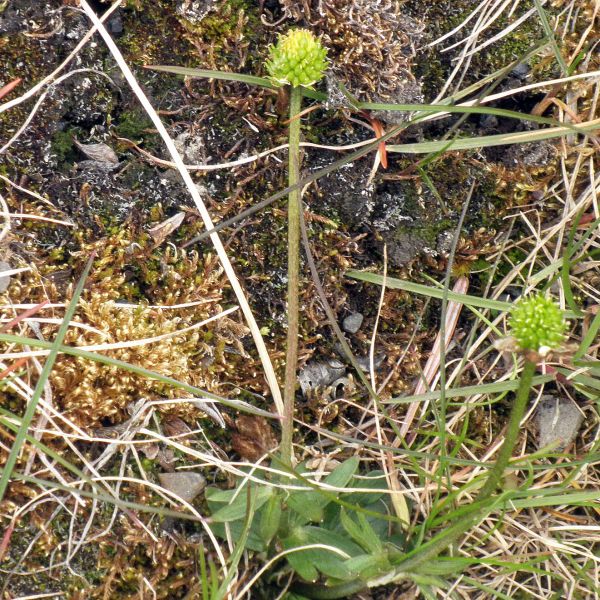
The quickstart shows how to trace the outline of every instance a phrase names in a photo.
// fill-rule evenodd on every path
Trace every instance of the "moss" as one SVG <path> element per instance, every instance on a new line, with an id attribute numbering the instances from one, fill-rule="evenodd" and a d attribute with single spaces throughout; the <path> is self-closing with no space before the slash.
<path id="1" fill-rule="evenodd" d="M 73 140 L 79 130 L 75 129 L 70 129 L 65 131 L 56 131 L 51 139 L 51 151 L 60 166 L 65 163 L 71 164 L 75 161 L 77 154 Z"/>
<path id="2" fill-rule="evenodd" d="M 147 129 L 151 128 L 152 124 L 146 112 L 141 109 L 124 110 L 118 117 L 114 125 L 114 132 L 120 137 L 126 138 L 136 142 L 144 138 Z"/>
<path id="3" fill-rule="evenodd" d="M 172 56 L 177 56 L 181 61 L 185 61 L 193 50 L 193 46 L 184 38 L 184 32 L 173 10 L 173 3 L 169 0 L 134 0 L 128 3 L 127 10 L 123 11 L 124 34 L 120 39 L 119 44 L 128 60 L 133 64 L 164 64 L 172 62 Z M 165 43 L 165 35 L 168 35 L 169 43 Z"/>
<path id="4" fill-rule="evenodd" d="M 212 11 L 196 25 L 181 17 L 179 19 L 183 26 L 191 33 L 200 37 L 205 43 L 210 45 L 216 54 L 225 54 L 240 41 L 243 34 L 247 41 L 255 41 L 260 31 L 260 17 L 256 5 L 246 0 L 228 0 L 228 2 L 219 3 L 214 11 Z"/>
<path id="5" fill-rule="evenodd" d="M 471 58 L 466 76 L 461 85 L 463 89 L 526 55 L 535 45 L 543 40 L 545 36 L 539 20 L 534 16 L 499 41 L 474 54 Z M 404 8 L 414 15 L 425 14 L 428 27 L 427 32 L 432 40 L 438 38 L 461 24 L 476 7 L 471 0 L 408 0 Z M 417 56 L 414 68 L 415 75 L 423 82 L 425 97 L 430 99 L 436 96 L 454 67 L 452 60 L 455 56 L 453 52 L 442 53 L 437 50 L 432 50 Z M 527 0 L 520 3 L 517 13 L 513 14 L 510 20 L 503 14 L 486 33 L 486 39 L 500 32 L 517 18 L 534 6 L 533 0 Z M 553 69 L 552 65 L 535 57 L 531 63 L 535 69 Z M 447 41 L 446 45 L 463 37 L 463 32 Z"/>

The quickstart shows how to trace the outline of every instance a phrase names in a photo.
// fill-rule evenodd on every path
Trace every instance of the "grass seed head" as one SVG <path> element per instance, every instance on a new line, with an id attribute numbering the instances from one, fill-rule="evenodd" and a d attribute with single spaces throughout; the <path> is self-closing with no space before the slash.
<path id="1" fill-rule="evenodd" d="M 543 355 L 549 351 L 558 348 L 564 341 L 567 324 L 563 313 L 554 301 L 541 294 L 536 294 L 519 300 L 509 319 L 510 328 L 520 350 L 537 352 Z"/>
<path id="2" fill-rule="evenodd" d="M 322 78 L 327 66 L 327 50 L 321 44 L 320 40 L 309 31 L 304 29 L 293 29 L 284 35 L 280 35 L 277 44 L 270 47 L 270 56 L 267 62 L 267 69 L 272 79 L 281 85 L 290 84 L 294 86 L 301 86 L 310 87 Z"/>

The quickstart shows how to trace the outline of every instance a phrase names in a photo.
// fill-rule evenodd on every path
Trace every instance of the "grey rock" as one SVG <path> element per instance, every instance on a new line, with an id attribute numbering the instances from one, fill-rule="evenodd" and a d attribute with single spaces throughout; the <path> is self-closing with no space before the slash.
<path id="1" fill-rule="evenodd" d="M 522 166 L 528 168 L 537 168 L 547 166 L 556 160 L 558 152 L 555 146 L 549 142 L 545 141 L 527 143 L 512 145 L 502 157 L 502 163 L 509 168 L 513 168 L 516 166 Z"/>
<path id="2" fill-rule="evenodd" d="M 453 244 L 454 234 L 451 230 L 447 230 L 440 233 L 437 238 L 437 245 L 436 249 L 439 254 L 448 255 L 450 252 Z"/>
<path id="3" fill-rule="evenodd" d="M 364 318 L 361 313 L 356 312 L 351 314 L 344 318 L 342 324 L 342 328 L 347 332 L 353 334 L 357 332 L 360 328 L 362 324 Z"/>
<path id="4" fill-rule="evenodd" d="M 326 110 L 338 110 L 342 108 L 351 108 L 348 98 L 344 94 L 341 87 L 341 83 L 335 75 L 330 71 L 326 73 L 327 99 L 325 103 Z"/>
<path id="5" fill-rule="evenodd" d="M 198 135 L 194 135 L 189 132 L 183 132 L 175 138 L 174 142 L 178 151 L 182 156 L 186 164 L 201 164 L 206 162 L 206 153 L 204 140 Z"/>
<path id="6" fill-rule="evenodd" d="M 0 276 L 0 293 L 4 293 L 7 289 L 10 283 L 10 276 Z M 11 266 L 5 261 L 0 261 L 0 273 L 11 270 Z"/>
<path id="7" fill-rule="evenodd" d="M 180 497 L 183 501 L 191 502 L 196 496 L 202 492 L 206 485 L 206 480 L 201 474 L 194 472 L 176 472 L 174 473 L 162 473 L 158 475 L 161 486 Z"/>
<path id="8" fill-rule="evenodd" d="M 314 388 L 329 386 L 345 374 L 346 368 L 344 364 L 336 359 L 331 359 L 327 361 L 314 361 L 307 364 L 300 372 L 298 376 L 302 392 L 306 397 Z"/>
<path id="9" fill-rule="evenodd" d="M 530 66 L 525 63 L 519 63 L 510 73 L 511 76 L 518 78 L 522 80 L 526 79 L 529 74 L 531 70 Z"/>
<path id="10" fill-rule="evenodd" d="M 118 9 L 109 20 L 107 24 L 107 27 L 110 32 L 115 35 L 122 35 L 124 28 L 123 19 Z"/>
<path id="11" fill-rule="evenodd" d="M 583 414 L 574 402 L 567 398 L 558 398 L 551 396 L 543 396 L 536 413 L 536 419 L 538 430 L 538 445 L 541 449 L 550 445 L 556 445 L 557 450 L 562 450 L 570 444 L 575 438 L 583 420 Z"/>
<path id="12" fill-rule="evenodd" d="M 384 235 L 384 239 L 387 245 L 388 259 L 393 266 L 401 266 L 411 261 L 421 254 L 424 253 L 434 254 L 428 246 L 426 242 L 418 235 L 408 231 L 399 231 L 389 235 Z"/>

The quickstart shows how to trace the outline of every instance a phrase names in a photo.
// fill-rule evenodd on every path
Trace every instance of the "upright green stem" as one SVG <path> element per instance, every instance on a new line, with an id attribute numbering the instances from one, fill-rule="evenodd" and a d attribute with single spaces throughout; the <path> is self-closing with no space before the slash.
<path id="1" fill-rule="evenodd" d="M 299 261 L 301 194 L 300 189 L 295 189 L 289 193 L 288 200 L 288 274 L 287 307 L 288 319 L 287 344 L 284 390 L 284 411 L 282 423 L 281 458 L 285 464 L 292 465 L 293 461 L 293 424 L 297 367 L 299 317 Z M 300 118 L 296 115 L 300 113 L 302 98 L 301 86 L 292 86 L 290 99 L 289 150 L 288 185 L 293 186 L 299 181 L 300 159 Z"/>
<path id="2" fill-rule="evenodd" d="M 399 580 L 405 573 L 407 578 L 426 563 L 436 557 L 482 519 L 488 512 L 485 503 L 499 486 L 510 459 L 519 434 L 520 423 L 523 417 L 529 397 L 536 366 L 534 362 L 526 360 L 521 376 L 519 386 L 509 419 L 504 441 L 494 465 L 490 470 L 486 481 L 473 504 L 473 510 L 463 516 L 460 521 L 449 526 L 443 531 L 408 554 L 394 567 L 395 575 Z M 352 593 L 356 593 L 366 589 L 367 583 L 359 579 L 336 586 L 328 586 L 309 584 L 297 584 L 294 589 L 315 600 L 328 600 L 345 598 Z"/>
<path id="3" fill-rule="evenodd" d="M 520 423 L 523 417 L 529 398 L 533 377 L 535 373 L 536 364 L 526 358 L 522 373 L 518 390 L 510 415 L 505 435 L 504 442 L 500 450 L 495 463 L 488 475 L 486 482 L 478 495 L 477 500 L 482 500 L 486 499 L 492 495 L 501 481 L 505 470 L 509 462 L 520 431 Z"/>
<path id="4" fill-rule="evenodd" d="M 475 502 L 480 508 L 473 514 L 464 516 L 460 522 L 451 526 L 424 544 L 412 554 L 408 555 L 398 566 L 398 571 L 413 571 L 427 561 L 432 559 L 457 540 L 477 522 L 482 518 L 481 509 L 481 502 L 486 500 L 493 494 L 500 484 L 506 468 L 509 462 L 520 431 L 520 423 L 524 415 L 529 397 L 536 366 L 534 362 L 526 359 L 521 376 L 515 400 L 513 404 L 508 423 L 503 444 L 500 450 L 495 463 L 490 470 L 485 483 L 478 495 Z"/>

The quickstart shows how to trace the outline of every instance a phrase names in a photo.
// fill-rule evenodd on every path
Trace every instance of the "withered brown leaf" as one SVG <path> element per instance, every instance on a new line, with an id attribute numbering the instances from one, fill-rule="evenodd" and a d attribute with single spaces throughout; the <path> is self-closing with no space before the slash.
<path id="1" fill-rule="evenodd" d="M 265 418 L 256 416 L 242 415 L 236 419 L 235 424 L 237 432 L 232 434 L 232 445 L 234 450 L 244 459 L 253 462 L 277 447 L 278 442 L 271 426 Z"/>

